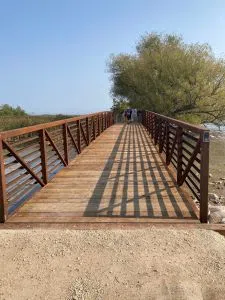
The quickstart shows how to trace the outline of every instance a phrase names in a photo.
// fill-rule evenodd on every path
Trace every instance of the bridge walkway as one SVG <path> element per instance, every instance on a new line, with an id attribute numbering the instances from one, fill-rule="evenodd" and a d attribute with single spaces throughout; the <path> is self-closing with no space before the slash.
<path id="1" fill-rule="evenodd" d="M 11 223 L 20 222 L 93 222 L 181 222 L 198 223 L 198 210 L 185 188 L 177 186 L 176 181 L 172 173 L 163 161 L 151 139 L 143 125 L 139 124 L 115 124 L 105 131 L 65 168 L 60 171 L 51 181 L 22 206 L 6 221 Z"/>

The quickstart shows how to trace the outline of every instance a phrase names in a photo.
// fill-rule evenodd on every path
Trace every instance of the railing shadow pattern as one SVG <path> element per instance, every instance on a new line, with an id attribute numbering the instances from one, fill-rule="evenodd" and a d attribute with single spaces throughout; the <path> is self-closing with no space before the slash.
<path id="1" fill-rule="evenodd" d="M 188 218 L 197 218 L 196 214 L 192 206 L 180 189 L 171 175 L 168 171 L 165 164 L 158 155 L 157 150 L 151 140 L 142 124 L 135 124 L 124 125 L 121 130 L 108 157 L 101 175 L 85 208 L 84 216 L 95 217 L 125 217 L 166 218 L 177 218 L 181 219 Z M 107 130 L 109 135 L 112 128 Z"/>

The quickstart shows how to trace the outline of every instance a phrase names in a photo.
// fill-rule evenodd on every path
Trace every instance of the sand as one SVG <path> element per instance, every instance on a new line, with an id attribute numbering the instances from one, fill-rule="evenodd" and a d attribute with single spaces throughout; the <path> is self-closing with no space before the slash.
<path id="1" fill-rule="evenodd" d="M 42 229 L 16 230 L 0 230 L 0 299 L 91 299 L 180 299 L 224 299 L 225 291 L 225 238 L 217 233 L 206 230 L 194 230 L 152 229 L 122 230 L 88 230 L 84 231 L 74 230 L 46 230 Z"/>

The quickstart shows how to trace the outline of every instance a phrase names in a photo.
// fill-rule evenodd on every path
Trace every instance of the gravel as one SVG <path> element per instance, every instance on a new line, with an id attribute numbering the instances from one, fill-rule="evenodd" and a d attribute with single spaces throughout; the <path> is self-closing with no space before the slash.
<path id="1" fill-rule="evenodd" d="M 74 299 L 99 299 L 180 299 L 224 299 L 225 289 L 225 238 L 216 232 L 205 230 L 190 230 L 160 229 L 153 228 L 149 229 L 125 230 L 86 230 L 82 231 L 70 230 L 0 230 L 0 299 L 30 299 L 65 299 L 69 300 Z"/>

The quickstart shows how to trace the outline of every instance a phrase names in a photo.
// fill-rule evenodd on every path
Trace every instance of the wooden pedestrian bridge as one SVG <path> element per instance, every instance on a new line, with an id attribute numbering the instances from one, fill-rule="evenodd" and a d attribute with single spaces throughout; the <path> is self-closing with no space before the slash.
<path id="1" fill-rule="evenodd" d="M 142 122 L 129 124 L 115 123 L 113 112 L 102 112 L 4 132 L 0 133 L 0 221 L 13 224 L 30 223 L 76 223 L 83 222 L 102 223 L 106 222 L 123 223 L 129 222 L 134 223 L 194 223 L 207 222 L 208 214 L 208 183 L 209 161 L 209 131 L 203 128 L 195 126 L 148 111 L 142 111 Z"/>

